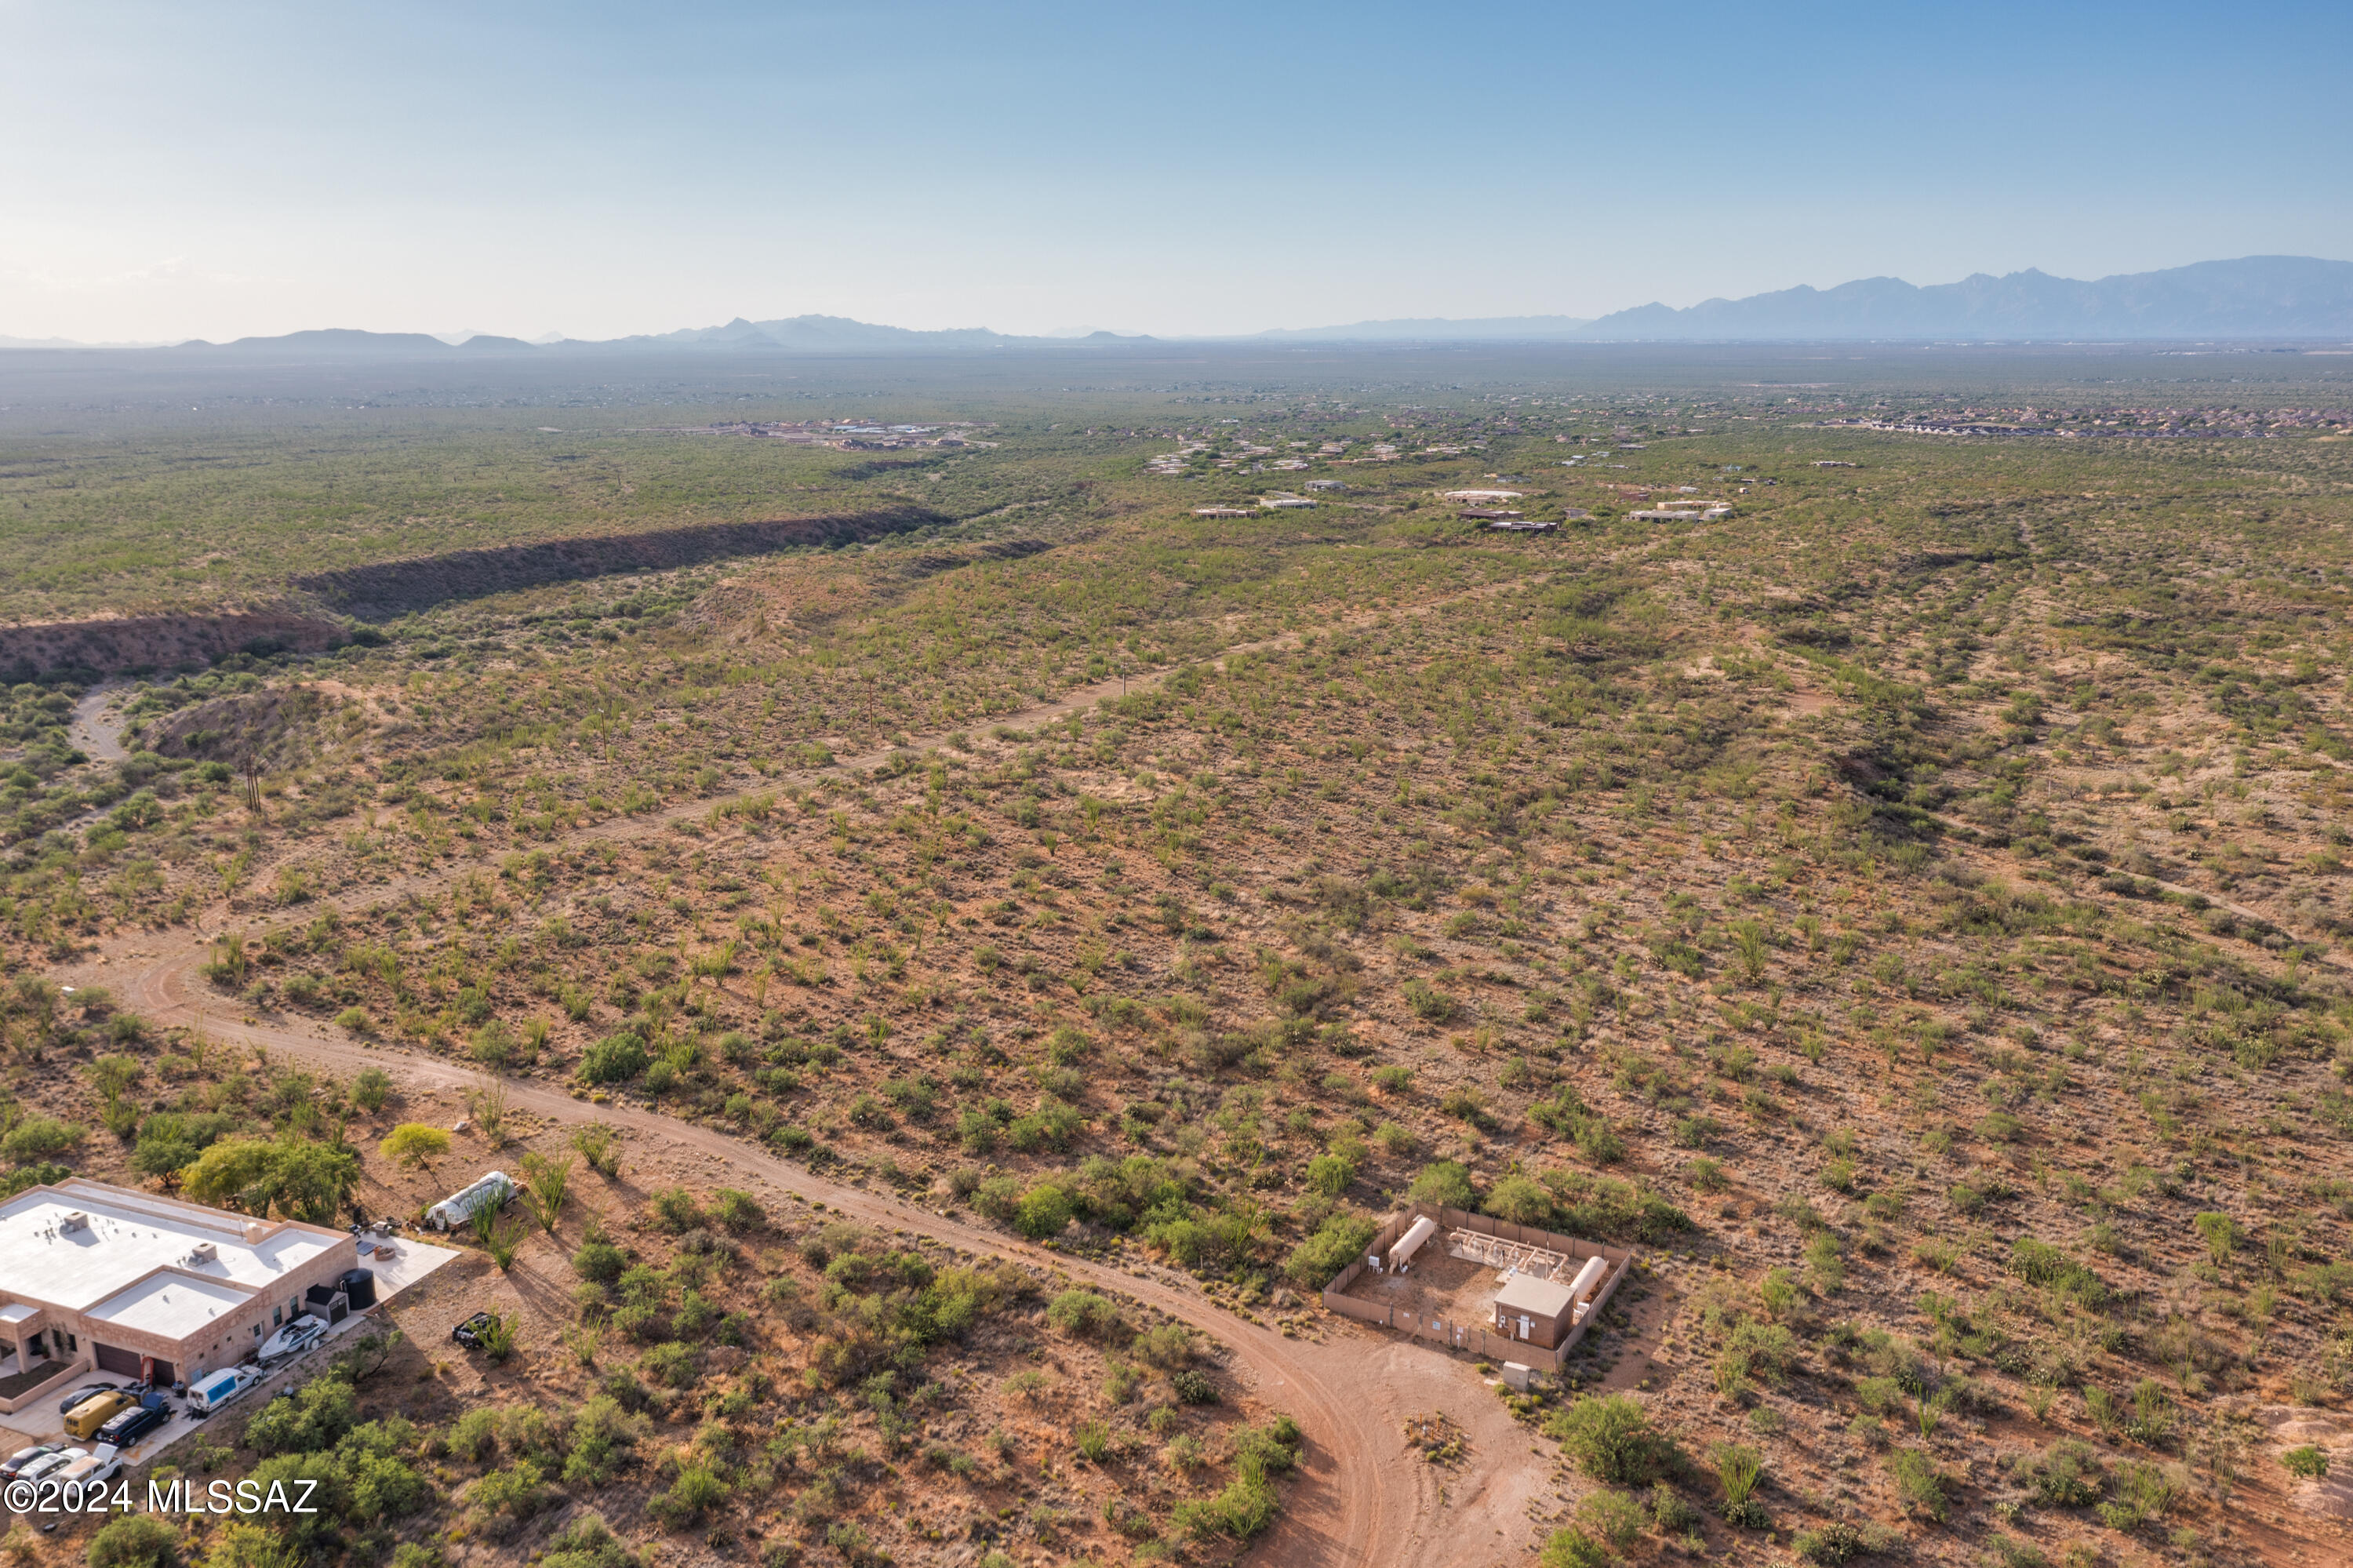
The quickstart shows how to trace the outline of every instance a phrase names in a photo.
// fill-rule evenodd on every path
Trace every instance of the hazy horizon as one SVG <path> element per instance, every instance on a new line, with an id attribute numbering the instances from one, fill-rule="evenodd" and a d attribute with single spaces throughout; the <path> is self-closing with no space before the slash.
<path id="1" fill-rule="evenodd" d="M 118 0 L 59 12 L 6 0 L 10 233 L 0 244 L 0 334 L 85 341 L 229 339 L 319 327 L 598 339 L 812 313 L 911 327 L 1221 335 L 1388 319 L 1577 315 L 1889 275 L 1925 284 L 2027 269 L 2085 280 L 2242 255 L 2353 256 L 2353 174 L 2295 150 L 2347 144 L 2353 110 L 2334 88 L 2353 52 L 2353 16 L 2297 5 L 2231 19 L 2183 5 L 1891 14 L 1838 6 L 1766 14 L 1715 4 L 1668 20 L 1599 8 L 1501 6 L 1467 24 L 1404 6 L 1213 8 L 1172 20 L 1064 6 L 901 9 L 885 27 L 854 10 L 726 5 L 660 18 L 541 5 L 335 14 L 254 3 L 187 10 Z M 2232 124 L 2260 124 L 2269 157 L 2251 156 Z"/>

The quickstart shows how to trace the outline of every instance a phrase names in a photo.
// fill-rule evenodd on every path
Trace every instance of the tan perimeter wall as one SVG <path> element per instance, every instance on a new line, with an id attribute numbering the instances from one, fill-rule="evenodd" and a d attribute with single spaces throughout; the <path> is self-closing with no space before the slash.
<path id="1" fill-rule="evenodd" d="M 1630 1249 L 1614 1248 L 1449 1207 L 1415 1203 L 1386 1224 L 1363 1251 L 1384 1254 L 1418 1218 L 1428 1216 L 1437 1223 L 1440 1234 L 1431 1242 L 1442 1245 L 1445 1234 L 1461 1228 L 1554 1251 L 1573 1258 L 1604 1257 L 1611 1266 L 1583 1317 L 1574 1323 L 1556 1350 L 1493 1334 L 1489 1319 L 1469 1322 L 1401 1311 L 1348 1297 L 1345 1292 L 1366 1270 L 1360 1255 L 1322 1290 L 1324 1308 L 1341 1316 L 1390 1329 L 1498 1361 L 1508 1361 L 1556 1372 L 1630 1271 L 1634 1255 Z"/>

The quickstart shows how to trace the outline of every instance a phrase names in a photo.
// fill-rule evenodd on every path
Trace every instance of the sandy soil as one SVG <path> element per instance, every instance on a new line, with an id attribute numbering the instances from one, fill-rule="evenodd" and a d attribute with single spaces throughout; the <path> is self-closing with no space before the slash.
<path id="1" fill-rule="evenodd" d="M 1212 1306 L 1196 1292 L 1149 1273 L 1088 1263 L 889 1196 L 833 1182 L 733 1137 L 618 1103 L 596 1107 L 594 1116 L 632 1139 L 637 1159 L 687 1160 L 701 1179 L 822 1202 L 863 1223 L 924 1234 L 971 1250 L 1014 1257 L 1082 1283 L 1124 1291 L 1226 1342 L 1257 1397 L 1298 1417 L 1309 1437 L 1300 1481 L 1276 1527 L 1250 1552 L 1270 1563 L 1396 1564 L 1402 1568 L 1462 1568 L 1526 1561 L 1540 1538 L 1556 1465 L 1468 1361 L 1334 1319 L 1320 1342 L 1291 1339 Z M 193 930 L 124 933 L 66 980 L 106 980 L 127 1005 L 161 1024 L 202 1022 L 206 1033 L 348 1074 L 374 1065 L 389 1073 L 406 1093 L 459 1092 L 480 1075 L 454 1062 L 333 1035 L 322 1025 L 232 1018 L 195 974 L 207 954 L 201 927 L 228 919 L 226 907 L 210 910 Z M 1403 1421 L 1432 1411 L 1447 1414 L 1468 1433 L 1473 1462 L 1455 1471 L 1436 1471 L 1404 1442 Z M 1085 687 L 1003 721 L 1034 726 L 1158 681 L 1157 673 Z M 510 1107 L 561 1124 L 592 1120 L 587 1106 L 565 1092 L 526 1081 L 508 1081 Z M 575 839 L 632 837 L 659 832 L 679 816 L 706 816 L 717 802 L 703 799 L 662 813 L 613 820 L 579 831 Z M 439 876 L 372 885 L 352 902 L 373 902 L 447 879 Z M 881 751 L 809 772 L 810 779 L 872 768 L 888 758 Z M 1229 652 L 1298 645 L 1295 633 Z"/>

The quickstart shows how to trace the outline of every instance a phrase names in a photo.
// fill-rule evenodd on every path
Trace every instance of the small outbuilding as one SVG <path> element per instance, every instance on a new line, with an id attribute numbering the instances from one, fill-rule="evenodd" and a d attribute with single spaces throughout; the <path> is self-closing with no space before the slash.
<path id="1" fill-rule="evenodd" d="M 1575 1295 L 1570 1286 L 1529 1275 L 1515 1274 L 1495 1297 L 1496 1332 L 1505 1338 L 1535 1344 L 1546 1349 L 1556 1348 L 1573 1326 Z"/>

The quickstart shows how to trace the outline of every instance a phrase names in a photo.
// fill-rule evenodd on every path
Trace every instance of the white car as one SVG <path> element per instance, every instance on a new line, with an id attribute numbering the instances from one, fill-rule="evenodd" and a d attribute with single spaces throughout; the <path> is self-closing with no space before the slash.
<path id="1" fill-rule="evenodd" d="M 35 1460 L 18 1473 L 17 1480 L 34 1482 L 53 1478 L 67 1467 L 90 1457 L 89 1450 L 75 1446 L 59 1449 Z"/>
<path id="2" fill-rule="evenodd" d="M 325 1337 L 329 1326 L 319 1318 L 307 1314 L 296 1318 L 276 1332 L 260 1348 L 258 1357 L 261 1365 L 268 1367 L 303 1351 Z"/>
<path id="3" fill-rule="evenodd" d="M 95 1450 L 83 1455 L 45 1478 L 55 1481 L 61 1486 L 79 1485 L 86 1488 L 113 1479 L 122 1469 L 122 1462 L 119 1450 L 111 1445 L 100 1444 Z"/>

